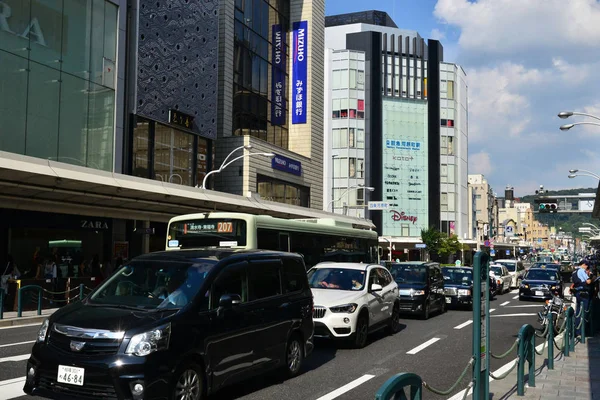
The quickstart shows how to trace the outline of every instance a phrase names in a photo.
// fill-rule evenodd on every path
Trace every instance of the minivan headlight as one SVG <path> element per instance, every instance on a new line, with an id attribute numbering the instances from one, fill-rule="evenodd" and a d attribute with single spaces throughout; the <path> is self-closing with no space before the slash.
<path id="1" fill-rule="evenodd" d="M 49 323 L 49 319 L 45 319 L 43 323 L 38 332 L 37 337 L 37 342 L 43 342 L 46 340 L 47 332 L 48 334 Z"/>
<path id="2" fill-rule="evenodd" d="M 412 296 L 416 296 L 425 295 L 425 291 L 423 290 L 419 290 L 411 289 L 411 294 Z"/>
<path id="3" fill-rule="evenodd" d="M 458 295 L 462 295 L 467 296 L 471 294 L 471 291 L 468 289 L 459 289 L 458 291 Z"/>
<path id="4" fill-rule="evenodd" d="M 353 303 L 351 304 L 347 304 L 331 307 L 330 306 L 330 310 L 334 313 L 352 313 L 356 310 L 358 305 Z"/>
<path id="5" fill-rule="evenodd" d="M 133 336 L 130 341 L 125 353 L 128 354 L 132 354 L 138 356 L 145 356 L 157 351 L 165 350 L 169 347 L 171 328 L 171 323 L 169 323 L 153 329 L 149 331 Z"/>

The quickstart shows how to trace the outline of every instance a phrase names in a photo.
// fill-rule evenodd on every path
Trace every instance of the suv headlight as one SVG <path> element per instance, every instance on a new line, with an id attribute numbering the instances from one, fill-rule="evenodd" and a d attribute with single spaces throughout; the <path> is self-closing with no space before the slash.
<path id="1" fill-rule="evenodd" d="M 467 296 L 471 294 L 471 291 L 468 289 L 459 289 L 458 291 L 458 295 L 460 295 Z"/>
<path id="2" fill-rule="evenodd" d="M 419 290 L 411 289 L 411 295 L 414 296 L 425 295 L 425 291 L 423 290 Z"/>
<path id="3" fill-rule="evenodd" d="M 49 319 L 45 319 L 43 323 L 38 332 L 37 337 L 37 342 L 44 342 L 46 338 L 48 332 L 49 324 Z"/>
<path id="4" fill-rule="evenodd" d="M 357 310 L 358 305 L 354 303 L 350 303 L 352 304 L 346 304 L 332 307 L 328 308 L 334 313 L 352 313 Z"/>
<path id="5" fill-rule="evenodd" d="M 138 356 L 145 356 L 157 351 L 164 350 L 168 348 L 170 340 L 171 328 L 171 322 L 146 332 L 133 336 L 130 341 L 125 353 L 128 354 L 132 354 Z"/>

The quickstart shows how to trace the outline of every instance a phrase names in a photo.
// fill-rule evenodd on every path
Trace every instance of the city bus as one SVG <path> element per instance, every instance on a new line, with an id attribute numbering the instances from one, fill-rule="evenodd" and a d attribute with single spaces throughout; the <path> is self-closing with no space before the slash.
<path id="1" fill-rule="evenodd" d="M 270 216 L 239 213 L 212 212 L 184 215 L 172 218 L 168 226 L 166 245 L 166 250 L 170 251 L 184 249 L 217 248 L 252 249 L 274 250 L 298 253 L 303 256 L 308 268 L 324 261 L 378 263 L 378 233 L 371 230 L 354 228 L 351 224 L 338 221 L 332 218 L 314 219 L 283 219 Z"/>

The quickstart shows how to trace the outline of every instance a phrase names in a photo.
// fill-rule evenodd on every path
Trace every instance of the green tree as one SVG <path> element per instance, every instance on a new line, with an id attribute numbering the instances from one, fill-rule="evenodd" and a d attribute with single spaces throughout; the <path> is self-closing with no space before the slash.
<path id="1" fill-rule="evenodd" d="M 458 239 L 458 235 L 450 235 L 450 236 L 443 234 L 442 236 L 442 240 L 440 241 L 440 245 L 438 249 L 438 254 L 447 260 L 449 256 L 461 250 L 461 244 Z"/>
<path id="2" fill-rule="evenodd" d="M 422 242 L 426 245 L 427 252 L 431 255 L 437 255 L 440 247 L 441 242 L 443 239 L 442 234 L 439 230 L 434 227 L 430 227 L 427 229 L 421 230 L 421 238 Z"/>

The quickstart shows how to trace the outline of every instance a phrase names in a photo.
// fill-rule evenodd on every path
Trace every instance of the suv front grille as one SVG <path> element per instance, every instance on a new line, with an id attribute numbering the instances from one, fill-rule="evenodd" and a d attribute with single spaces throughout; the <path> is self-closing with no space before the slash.
<path id="1" fill-rule="evenodd" d="M 450 295 L 454 296 L 457 295 L 457 289 L 455 288 L 445 288 L 444 291 L 445 295 Z"/>
<path id="2" fill-rule="evenodd" d="M 120 340 L 110 339 L 72 339 L 53 330 L 49 333 L 48 344 L 51 346 L 66 352 L 72 353 L 70 346 L 72 340 L 85 342 L 85 344 L 81 351 L 76 352 L 77 354 L 92 355 L 107 355 L 116 354 L 120 346 Z"/>
<path id="3" fill-rule="evenodd" d="M 313 314 L 313 318 L 315 319 L 319 319 L 324 317 L 326 313 L 326 308 L 321 306 L 315 306 L 314 309 Z"/>

